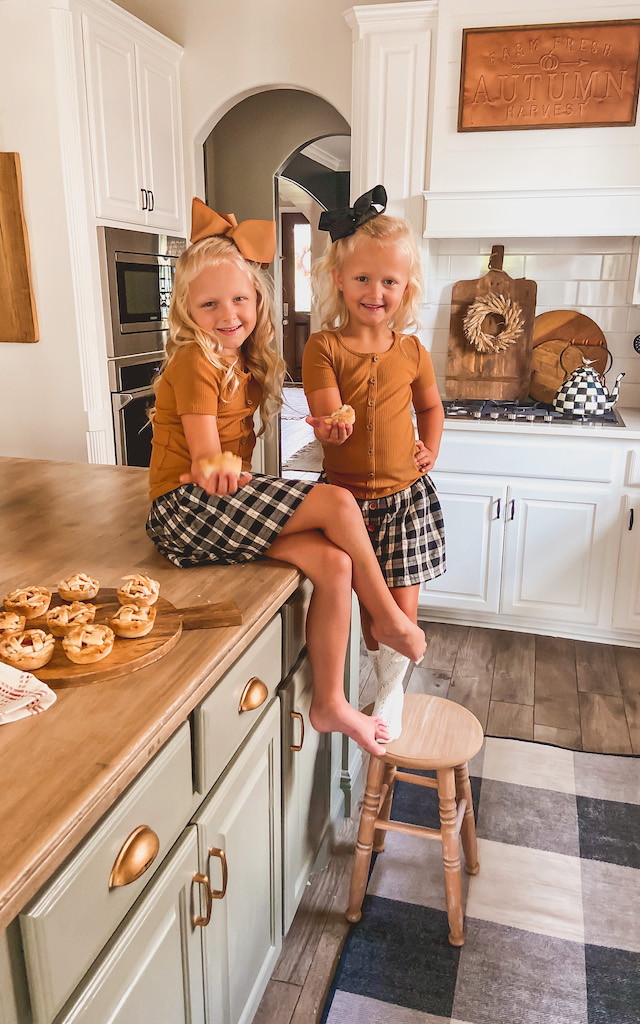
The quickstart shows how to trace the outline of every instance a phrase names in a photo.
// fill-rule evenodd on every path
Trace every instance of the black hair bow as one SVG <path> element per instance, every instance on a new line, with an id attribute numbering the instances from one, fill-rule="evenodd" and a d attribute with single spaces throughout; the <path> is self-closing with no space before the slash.
<path id="1" fill-rule="evenodd" d="M 359 197 L 351 208 L 323 212 L 319 220 L 318 229 L 330 232 L 332 242 L 354 234 L 357 228 L 385 211 L 387 203 L 387 195 L 384 186 L 376 185 L 373 189 Z"/>

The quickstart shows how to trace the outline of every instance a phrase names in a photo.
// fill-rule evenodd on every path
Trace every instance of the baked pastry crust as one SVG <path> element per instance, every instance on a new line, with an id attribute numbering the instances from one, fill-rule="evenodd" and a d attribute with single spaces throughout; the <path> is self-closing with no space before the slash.
<path id="1" fill-rule="evenodd" d="M 333 412 L 330 416 L 325 418 L 325 423 L 330 423 L 337 422 L 352 425 L 355 423 L 355 410 L 349 405 L 345 404 Z"/>
<path id="2" fill-rule="evenodd" d="M 156 607 L 140 608 L 132 604 L 125 604 L 120 606 L 117 613 L 107 621 L 115 634 L 124 638 L 137 638 L 146 636 L 153 628 L 156 616 Z"/>
<path id="3" fill-rule="evenodd" d="M 18 588 L 9 593 L 3 601 L 6 611 L 18 613 L 28 619 L 35 618 L 44 614 L 50 604 L 52 593 L 49 589 L 42 587 L 30 586 L 23 588 Z"/>
<path id="4" fill-rule="evenodd" d="M 96 597 L 100 587 L 100 582 L 83 572 L 75 572 L 58 583 L 57 589 L 60 596 L 67 601 L 87 601 Z"/>
<path id="5" fill-rule="evenodd" d="M 85 626 L 78 626 L 63 638 L 62 645 L 66 655 L 72 662 L 79 664 L 86 664 L 96 662 L 108 656 L 111 652 L 115 639 L 113 631 L 106 625 L 89 624 Z"/>
<path id="6" fill-rule="evenodd" d="M 28 629 L 19 634 L 5 637 L 0 642 L 0 660 L 22 671 L 31 671 L 42 667 L 48 663 L 53 654 L 55 643 L 54 637 L 40 629 Z"/>
<path id="7" fill-rule="evenodd" d="M 24 631 L 26 624 L 26 617 L 15 612 L 4 611 L 6 612 L 0 612 L 0 639 L 19 634 Z"/>
<path id="8" fill-rule="evenodd" d="M 48 628 L 55 637 L 64 637 L 79 625 L 87 625 L 93 622 L 96 614 L 96 606 L 88 602 L 75 601 L 71 604 L 60 605 L 49 609 L 46 614 L 46 622 Z"/>
<path id="9" fill-rule="evenodd" d="M 199 459 L 199 464 L 204 477 L 207 478 L 214 472 L 227 472 L 239 475 L 242 473 L 242 458 L 229 451 L 224 451 L 212 457 Z"/>
<path id="10" fill-rule="evenodd" d="M 160 586 L 159 582 L 144 574 L 134 573 L 123 577 L 125 584 L 117 589 L 117 596 L 121 605 L 133 605 L 139 608 L 147 608 L 156 603 L 159 593 Z"/>

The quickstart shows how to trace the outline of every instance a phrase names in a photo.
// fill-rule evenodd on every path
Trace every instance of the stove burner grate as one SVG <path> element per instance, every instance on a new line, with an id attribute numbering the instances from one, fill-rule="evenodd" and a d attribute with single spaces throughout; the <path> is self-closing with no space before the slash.
<path id="1" fill-rule="evenodd" d="M 585 424 L 604 424 L 624 427 L 624 423 L 615 408 L 606 411 L 601 415 L 590 414 L 581 417 L 567 416 L 552 406 L 544 403 L 488 400 L 460 400 L 448 400 L 443 403 L 446 417 L 450 418 L 532 423 L 539 422 L 555 422 Z"/>

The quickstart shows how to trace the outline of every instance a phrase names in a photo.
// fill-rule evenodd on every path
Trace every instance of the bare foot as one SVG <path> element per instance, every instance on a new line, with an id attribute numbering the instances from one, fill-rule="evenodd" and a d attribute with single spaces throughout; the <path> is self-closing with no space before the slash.
<path id="1" fill-rule="evenodd" d="M 310 711 L 310 720 L 313 727 L 319 732 L 340 732 L 352 738 L 367 751 L 376 756 L 381 756 L 385 754 L 385 747 L 380 744 L 389 740 L 388 726 L 378 717 L 372 717 L 363 714 L 354 708 L 345 700 L 341 705 L 317 708 L 312 704 Z"/>
<path id="2" fill-rule="evenodd" d="M 423 658 L 427 645 L 423 630 L 409 619 L 402 611 L 398 622 L 381 624 L 377 623 L 372 623 L 370 631 L 379 644 L 384 644 L 418 664 Z"/>

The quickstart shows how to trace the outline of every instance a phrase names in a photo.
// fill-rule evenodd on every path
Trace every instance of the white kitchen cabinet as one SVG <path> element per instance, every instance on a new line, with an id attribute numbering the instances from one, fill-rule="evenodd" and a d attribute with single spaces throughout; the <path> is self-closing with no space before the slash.
<path id="1" fill-rule="evenodd" d="M 193 819 L 197 825 L 201 871 L 209 876 L 212 888 L 222 895 L 214 901 L 210 924 L 203 930 L 206 1020 L 212 1024 L 250 1024 L 280 951 L 282 938 L 281 862 L 280 708 L 277 699 L 264 714 L 239 755 Z M 225 883 L 225 862 L 229 878 Z"/>
<path id="2" fill-rule="evenodd" d="M 149 888 L 98 959 L 87 981 L 75 994 L 56 1020 L 56 1024 L 136 1024 L 155 1021 L 165 1024 L 204 1024 L 203 982 L 201 928 L 194 925 L 194 916 L 200 914 L 200 885 L 193 879 L 199 868 L 196 829 L 192 826 L 186 829 Z"/>
<path id="3" fill-rule="evenodd" d="M 96 216 L 102 219 L 136 225 L 142 224 L 169 231 L 182 230 L 184 223 L 182 193 L 182 149 L 179 95 L 178 62 L 131 37 L 120 28 L 83 13 L 82 21 L 89 130 Z"/>
<path id="4" fill-rule="evenodd" d="M 310 665 L 306 651 L 279 691 L 282 715 L 282 787 L 283 865 L 283 932 L 288 932 L 301 899 L 312 868 L 330 824 L 331 735 L 316 732 L 311 725 L 309 718 L 312 696 L 312 679 Z"/>
<path id="5" fill-rule="evenodd" d="M 623 495 L 622 512 L 621 535 L 616 592 L 613 620 L 614 628 L 629 631 L 640 631 L 640 493 Z"/>

